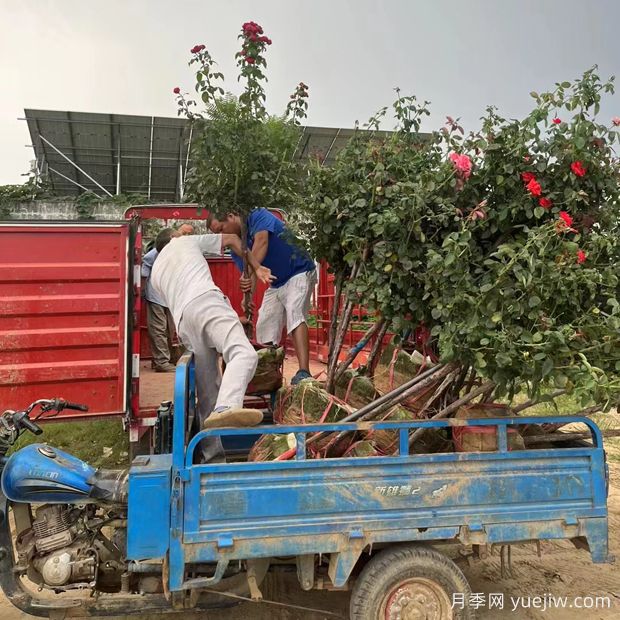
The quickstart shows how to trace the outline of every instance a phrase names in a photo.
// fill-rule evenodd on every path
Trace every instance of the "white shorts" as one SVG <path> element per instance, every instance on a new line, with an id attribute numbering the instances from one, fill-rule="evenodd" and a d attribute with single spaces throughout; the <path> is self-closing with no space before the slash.
<path id="1" fill-rule="evenodd" d="M 297 327 L 308 319 L 312 296 L 317 280 L 316 269 L 295 275 L 281 287 L 268 289 L 265 293 L 262 303 L 259 309 L 256 332 L 257 341 L 261 344 L 280 344 L 283 328 L 286 321 L 287 334 L 289 334 Z"/>

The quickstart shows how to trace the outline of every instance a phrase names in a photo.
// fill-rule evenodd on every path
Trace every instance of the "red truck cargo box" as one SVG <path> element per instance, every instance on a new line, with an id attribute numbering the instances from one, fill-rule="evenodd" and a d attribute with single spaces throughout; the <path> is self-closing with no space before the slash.
<path id="1" fill-rule="evenodd" d="M 70 401 L 89 404 L 89 415 L 119 415 L 128 410 L 128 364 L 130 359 L 128 329 L 128 297 L 132 283 L 131 272 L 130 223 L 0 223 L 0 410 L 22 407 L 39 398 L 62 397 Z"/>

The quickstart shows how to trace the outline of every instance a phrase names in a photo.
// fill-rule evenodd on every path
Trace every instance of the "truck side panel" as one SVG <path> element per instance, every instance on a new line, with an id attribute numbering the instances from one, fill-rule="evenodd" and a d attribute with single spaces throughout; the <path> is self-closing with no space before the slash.
<path id="1" fill-rule="evenodd" d="M 606 517 L 603 450 L 575 448 L 571 449 L 501 454 L 483 453 L 430 455 L 404 458 L 343 459 L 293 462 L 286 464 L 260 463 L 220 466 L 192 466 L 184 503 L 184 541 L 193 561 L 215 560 L 221 540 L 231 539 L 230 557 L 249 552 L 260 555 L 285 555 L 293 540 L 297 546 L 306 536 L 316 549 L 333 550 L 333 542 L 359 538 L 369 542 L 411 540 L 408 529 L 454 528 L 455 533 L 464 525 L 473 532 L 485 532 L 503 524 L 511 524 L 514 540 L 538 538 L 537 531 L 526 524 L 535 524 L 543 530 L 553 522 L 577 526 L 582 519 Z M 561 537 L 578 536 L 577 527 Z"/>
<path id="2" fill-rule="evenodd" d="M 127 411 L 127 301 L 130 283 L 129 224 L 48 223 L 40 224 L 0 223 L 0 407 L 17 409 L 40 397 L 63 397 L 70 401 L 89 404 L 89 415 L 117 415 Z M 61 415 L 73 415 L 68 410 Z"/>

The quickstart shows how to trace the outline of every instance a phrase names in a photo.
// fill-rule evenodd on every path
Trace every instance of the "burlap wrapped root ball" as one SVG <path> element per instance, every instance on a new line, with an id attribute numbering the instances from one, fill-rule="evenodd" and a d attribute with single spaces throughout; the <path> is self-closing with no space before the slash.
<path id="1" fill-rule="evenodd" d="M 283 374 L 282 372 L 285 355 L 285 351 L 283 347 L 265 347 L 257 350 L 258 360 L 257 368 L 254 375 L 247 389 L 247 394 L 265 394 L 277 390 L 282 386 L 283 380 Z"/>
<path id="2" fill-rule="evenodd" d="M 390 343 L 383 351 L 375 369 L 373 380 L 374 386 L 379 394 L 383 395 L 408 382 L 421 372 L 421 368 L 419 360 L 423 359 L 418 353 L 410 354 Z M 438 388 L 443 379 L 439 379 L 423 390 L 413 395 L 401 404 L 413 413 L 415 419 L 424 408 L 428 400 Z"/>

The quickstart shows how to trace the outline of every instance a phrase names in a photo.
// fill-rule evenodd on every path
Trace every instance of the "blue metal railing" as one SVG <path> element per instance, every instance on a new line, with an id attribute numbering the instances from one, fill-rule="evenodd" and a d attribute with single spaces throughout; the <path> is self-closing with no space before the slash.
<path id="1" fill-rule="evenodd" d="M 421 428 L 435 428 L 435 429 L 471 426 L 488 426 L 497 428 L 498 448 L 496 452 L 503 453 L 508 452 L 508 427 L 550 423 L 557 424 L 580 423 L 586 425 L 591 434 L 594 448 L 602 448 L 603 442 L 601 432 L 597 425 L 588 418 L 573 416 L 531 417 L 512 417 L 508 418 L 420 420 L 408 422 L 374 422 L 263 426 L 247 428 L 226 428 L 205 430 L 195 434 L 185 449 L 185 441 L 187 429 L 187 417 L 194 414 L 195 400 L 195 371 L 193 354 L 189 353 L 182 357 L 177 366 L 175 381 L 174 412 L 187 412 L 188 415 L 174 415 L 173 463 L 177 468 L 190 467 L 193 463 L 194 453 L 199 443 L 207 437 L 245 436 L 252 435 L 294 434 L 296 442 L 295 460 L 299 461 L 306 460 L 306 445 L 308 434 L 322 432 L 346 432 L 393 431 L 398 433 L 398 453 L 386 458 L 414 458 L 418 455 L 410 455 L 409 439 L 411 431 Z M 280 461 L 284 467 L 287 461 Z"/>

